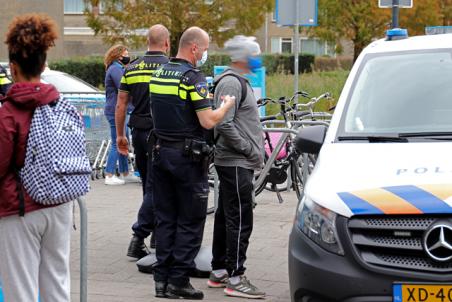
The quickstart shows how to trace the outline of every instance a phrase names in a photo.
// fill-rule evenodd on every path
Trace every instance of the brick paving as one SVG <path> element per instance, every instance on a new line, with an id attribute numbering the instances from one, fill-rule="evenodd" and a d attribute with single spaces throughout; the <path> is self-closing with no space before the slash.
<path id="1" fill-rule="evenodd" d="M 140 204 L 141 187 L 137 184 L 130 184 L 113 187 L 104 185 L 103 181 L 99 180 L 92 183 L 92 190 L 86 198 L 89 218 L 88 245 L 88 302 L 135 302 L 166 301 L 154 297 L 154 286 L 151 275 L 138 272 L 135 262 L 126 256 L 126 251 L 131 235 L 130 225 L 135 221 L 136 214 Z M 277 302 L 290 301 L 287 266 L 288 238 L 292 224 L 296 205 L 295 192 L 288 192 L 282 193 L 285 203 L 279 205 L 275 193 L 265 192 L 257 197 L 258 204 L 254 213 L 254 229 L 250 242 L 248 253 L 247 268 L 247 275 L 254 284 L 267 293 L 266 301 L 273 301 Z M 79 301 L 79 230 L 73 232 L 71 262 L 72 284 L 72 301 Z M 232 298 L 225 297 L 222 290 L 206 288 L 206 279 L 193 279 L 191 284 L 204 291 L 205 297 L 204 301 L 247 301 L 246 299 Z M 211 246 L 213 227 L 213 215 L 207 217 L 203 246 Z M 76 223 L 78 224 L 78 208 L 76 208 Z"/>

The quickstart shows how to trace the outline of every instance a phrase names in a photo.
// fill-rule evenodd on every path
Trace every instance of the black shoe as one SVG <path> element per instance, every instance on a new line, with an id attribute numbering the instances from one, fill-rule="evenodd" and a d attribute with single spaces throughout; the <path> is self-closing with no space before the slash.
<path id="1" fill-rule="evenodd" d="M 171 299 L 179 299 L 198 300 L 202 300 L 204 297 L 203 291 L 197 290 L 189 283 L 187 285 L 183 286 L 177 286 L 170 284 L 168 284 L 167 289 L 166 296 Z"/>
<path id="2" fill-rule="evenodd" d="M 155 297 L 160 298 L 167 298 L 166 292 L 167 290 L 167 285 L 169 285 L 165 282 L 159 281 L 158 283 L 156 280 L 155 285 Z"/>
<path id="3" fill-rule="evenodd" d="M 144 243 L 144 239 L 139 237 L 135 235 L 133 235 L 128 248 L 127 256 L 134 258 L 140 259 L 148 255 L 148 250 L 145 244 Z"/>
<path id="4" fill-rule="evenodd" d="M 150 243 L 150 247 L 151 249 L 155 249 L 156 248 L 156 244 L 155 239 L 154 232 L 151 233 Z"/>

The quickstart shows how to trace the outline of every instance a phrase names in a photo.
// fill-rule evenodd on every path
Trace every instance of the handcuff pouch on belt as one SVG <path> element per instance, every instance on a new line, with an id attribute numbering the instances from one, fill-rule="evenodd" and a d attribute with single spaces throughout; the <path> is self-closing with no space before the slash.
<path id="1" fill-rule="evenodd" d="M 185 154 L 190 157 L 193 161 L 197 162 L 201 162 L 206 161 L 208 160 L 211 153 L 212 153 L 212 149 L 206 142 L 202 140 L 192 139 L 185 139 L 185 141 L 184 154 Z"/>

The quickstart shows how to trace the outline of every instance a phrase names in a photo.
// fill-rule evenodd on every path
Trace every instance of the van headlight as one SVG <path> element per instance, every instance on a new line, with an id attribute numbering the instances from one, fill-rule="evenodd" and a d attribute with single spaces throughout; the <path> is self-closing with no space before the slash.
<path id="1" fill-rule="evenodd" d="M 300 204 L 297 213 L 297 222 L 298 228 L 312 240 L 326 250 L 340 255 L 344 255 L 344 252 L 339 240 L 336 225 L 337 214 L 325 208 L 320 206 L 305 196 L 305 197 Z"/>

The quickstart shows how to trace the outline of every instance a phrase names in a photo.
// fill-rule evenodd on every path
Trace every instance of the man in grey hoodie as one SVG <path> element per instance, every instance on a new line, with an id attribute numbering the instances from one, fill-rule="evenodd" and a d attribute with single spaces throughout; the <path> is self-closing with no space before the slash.
<path id="1" fill-rule="evenodd" d="M 208 282 L 208 287 L 221 288 L 225 287 L 224 292 L 230 296 L 253 298 L 262 298 L 266 295 L 246 279 L 244 263 L 246 259 L 246 253 L 253 226 L 253 196 L 254 192 L 253 183 L 254 171 L 261 169 L 264 161 L 264 153 L 263 134 L 258 111 L 256 98 L 250 85 L 244 76 L 262 66 L 259 44 L 251 37 L 237 36 L 225 43 L 225 50 L 231 57 L 231 66 L 214 80 L 214 103 L 217 107 L 222 106 L 221 95 L 228 95 L 235 96 L 236 101 L 235 106 L 226 115 L 223 121 L 215 127 L 216 150 L 215 155 L 215 166 L 219 176 L 220 182 L 219 204 L 215 216 L 213 246 L 212 272 Z"/>

